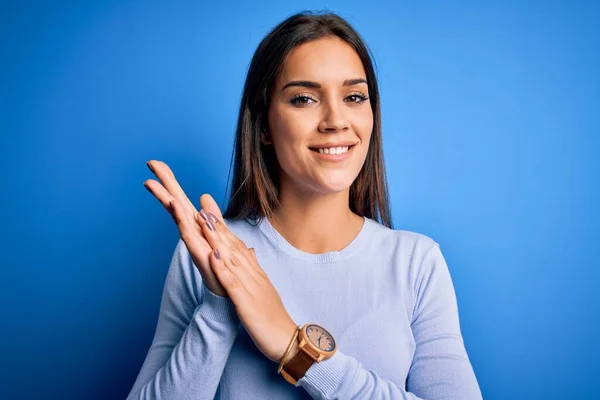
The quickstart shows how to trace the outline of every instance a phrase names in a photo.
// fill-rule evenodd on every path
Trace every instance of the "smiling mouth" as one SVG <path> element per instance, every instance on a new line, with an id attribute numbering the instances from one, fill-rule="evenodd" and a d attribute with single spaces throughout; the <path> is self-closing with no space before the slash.
<path id="1" fill-rule="evenodd" d="M 313 151 L 322 154 L 329 154 L 333 155 L 342 154 L 346 153 L 352 149 L 356 145 L 348 145 L 350 146 L 345 146 L 326 148 L 316 148 L 308 147 Z"/>

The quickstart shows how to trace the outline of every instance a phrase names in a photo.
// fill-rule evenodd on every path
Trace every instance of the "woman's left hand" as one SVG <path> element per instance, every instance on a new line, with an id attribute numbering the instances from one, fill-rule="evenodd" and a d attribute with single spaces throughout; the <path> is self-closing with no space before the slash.
<path id="1" fill-rule="evenodd" d="M 226 227 L 224 223 L 215 216 L 201 212 L 208 220 L 200 221 L 205 237 L 213 249 L 209 258 L 212 269 L 223 287 L 235 305 L 239 318 L 259 350 L 272 361 L 279 362 L 283 356 L 298 326 L 287 312 L 278 293 L 268 277 L 259 265 L 252 248 L 248 249 L 245 244 Z"/>

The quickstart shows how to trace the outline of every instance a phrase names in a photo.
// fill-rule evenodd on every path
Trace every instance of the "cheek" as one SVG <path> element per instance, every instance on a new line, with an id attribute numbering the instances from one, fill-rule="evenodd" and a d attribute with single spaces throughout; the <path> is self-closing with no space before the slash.
<path id="1" fill-rule="evenodd" d="M 371 135 L 373 129 L 374 123 L 373 113 L 370 106 L 365 108 L 364 113 L 365 114 L 361 114 L 359 119 L 357 122 L 357 126 L 359 126 L 360 134 L 367 139 L 369 139 Z"/>
<path id="2" fill-rule="evenodd" d="M 295 175 L 295 171 L 302 168 L 300 166 L 303 162 L 299 153 L 300 137 L 292 124 L 286 123 L 273 126 L 272 138 L 273 146 L 279 166 L 289 175 Z"/>
<path id="3" fill-rule="evenodd" d="M 356 133 L 360 140 L 362 149 L 366 154 L 370 141 L 374 125 L 373 117 L 370 111 L 363 115 L 357 116 L 353 124 Z"/>
<path id="4" fill-rule="evenodd" d="M 269 121 L 272 137 L 274 147 L 280 161 L 289 163 L 289 159 L 295 159 L 300 157 L 299 151 L 299 147 L 303 146 L 305 139 L 309 134 L 307 130 L 309 125 L 308 121 L 292 111 L 286 111 L 276 110 L 270 116 Z"/>
<path id="5" fill-rule="evenodd" d="M 276 106 L 273 106 L 269 113 L 269 130 L 273 137 L 273 141 L 279 145 L 281 143 L 289 139 L 292 135 L 291 125 L 292 125 L 291 121 L 289 117 L 285 111 Z"/>
<path id="6" fill-rule="evenodd" d="M 371 110 L 369 106 L 369 109 L 364 111 L 366 112 L 358 117 L 354 122 L 355 131 L 359 138 L 361 143 L 357 153 L 357 167 L 359 171 L 363 166 L 367 156 L 369 150 L 372 133 L 374 125 L 373 115 Z"/>

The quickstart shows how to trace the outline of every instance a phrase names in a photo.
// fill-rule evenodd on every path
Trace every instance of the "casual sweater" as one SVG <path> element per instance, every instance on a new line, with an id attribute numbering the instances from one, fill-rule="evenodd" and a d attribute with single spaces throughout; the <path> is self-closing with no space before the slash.
<path id="1" fill-rule="evenodd" d="M 337 351 L 331 358 L 312 365 L 297 385 L 290 384 L 277 374 L 278 364 L 265 357 L 257 348 L 242 324 L 231 299 L 214 294 L 206 287 L 183 241 L 178 242 L 167 274 L 154 339 L 128 399 L 352 399 L 482 399 L 481 393 L 466 351 L 460 329 L 456 297 L 448 267 L 437 242 L 422 234 L 404 230 L 392 230 L 367 217 L 358 235 L 341 251 L 313 254 L 296 249 L 273 227 L 266 217 L 257 224 L 252 224 L 245 220 L 226 220 L 229 229 L 249 247 L 254 248 L 258 262 L 277 290 L 288 313 L 297 324 L 316 323 L 330 331 L 336 341 Z"/>

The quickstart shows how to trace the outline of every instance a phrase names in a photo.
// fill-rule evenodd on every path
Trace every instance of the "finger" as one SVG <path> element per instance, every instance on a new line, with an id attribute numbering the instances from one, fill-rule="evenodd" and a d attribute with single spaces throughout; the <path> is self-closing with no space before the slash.
<path id="1" fill-rule="evenodd" d="M 214 226 L 219 238 L 226 246 L 230 248 L 232 253 L 235 253 L 238 260 L 251 268 L 251 273 L 257 281 L 259 280 L 256 274 L 260 275 L 263 279 L 268 278 L 266 272 L 260 267 L 253 248 L 251 252 L 247 247 L 245 243 L 241 240 L 223 224 L 219 222 L 209 225 L 207 221 L 211 222 L 215 220 L 215 216 L 211 214 L 206 217 L 202 217 L 203 232 L 204 236 L 208 236 L 206 229 L 210 230 Z M 199 214 L 207 216 L 202 209 Z M 214 250 L 216 245 L 211 244 Z M 208 237 L 206 238 L 211 243 Z"/>
<path id="2" fill-rule="evenodd" d="M 221 222 L 225 225 L 225 223 L 221 211 L 213 197 L 210 194 L 206 193 L 200 197 L 200 208 L 209 214 L 213 214 L 214 218 Z M 216 222 L 213 218 L 213 222 Z"/>
<path id="3" fill-rule="evenodd" d="M 173 219 L 176 223 L 180 232 L 180 236 L 185 243 L 190 253 L 197 251 L 199 251 L 198 258 L 202 259 L 201 254 L 211 251 L 212 249 L 206 240 L 197 233 L 197 224 L 193 223 L 189 218 L 189 214 L 183 210 L 178 200 L 172 200 L 169 205 Z"/>
<path id="4" fill-rule="evenodd" d="M 248 293 L 239 278 L 234 274 L 231 271 L 224 262 L 223 257 L 219 249 L 214 249 L 209 256 L 209 262 L 212 270 L 221 285 L 226 290 L 227 294 L 236 305 L 240 302 L 244 300 Z"/>
<path id="5" fill-rule="evenodd" d="M 231 248 L 236 251 L 243 254 L 248 261 L 252 261 L 253 256 L 249 253 L 245 243 L 236 235 L 232 232 L 222 223 L 218 219 L 214 214 L 208 213 L 204 219 L 212 222 L 217 221 L 213 225 L 215 229 L 219 234 L 220 238 Z M 202 209 L 201 213 L 204 211 Z"/>
<path id="6" fill-rule="evenodd" d="M 163 206 L 171 215 L 174 219 L 173 211 L 170 204 L 172 201 L 176 200 L 160 183 L 154 180 L 150 179 L 144 182 L 144 186 L 156 197 Z M 193 227 L 197 234 L 203 235 L 202 231 L 197 223 L 196 226 Z M 189 214 L 189 210 L 184 210 L 185 214 Z M 194 209 L 193 214 L 197 213 Z"/>
<path id="7" fill-rule="evenodd" d="M 179 200 L 184 208 L 190 212 L 196 211 L 196 209 L 187 196 L 177 181 L 170 167 L 164 162 L 156 160 L 151 160 L 147 162 L 148 168 L 158 177 L 162 185 L 173 197 Z"/>
<path id="8" fill-rule="evenodd" d="M 172 210 L 169 203 L 175 199 L 159 182 L 149 179 L 144 182 L 144 185 L 149 192 L 154 195 L 157 199 L 170 214 Z"/>
<path id="9" fill-rule="evenodd" d="M 220 218 L 216 215 L 206 210 L 203 210 L 207 213 L 205 220 L 207 219 L 214 223 L 216 230 L 220 233 L 223 240 L 227 242 L 231 246 L 236 247 L 240 249 L 247 249 L 245 243 L 229 230 L 229 228 L 223 223 L 222 218 Z"/>
<path id="10" fill-rule="evenodd" d="M 259 283 L 259 278 L 251 261 L 246 254 L 241 253 L 234 248 L 230 247 L 227 243 L 223 241 L 219 233 L 214 227 L 213 221 L 203 221 L 202 229 L 205 237 L 213 250 L 219 249 L 222 261 L 240 281 L 245 286 L 249 288 Z"/>
<path id="11" fill-rule="evenodd" d="M 221 238 L 229 247 L 240 247 L 240 243 L 243 243 L 238 238 L 231 234 L 227 234 L 229 231 L 225 224 L 214 214 L 203 209 L 201 209 L 198 214 L 199 214 L 203 221 L 198 222 L 203 224 L 209 221 L 211 222 L 216 231 L 222 233 Z"/>
<path id="12" fill-rule="evenodd" d="M 217 221 L 213 225 L 218 233 L 219 231 L 220 238 L 230 247 L 245 255 L 247 260 L 257 273 L 264 277 L 267 277 L 267 275 L 258 263 L 254 249 L 251 251 L 246 247 L 246 243 L 239 238 L 226 226 L 220 222 L 214 214 L 210 213 L 206 214 L 205 210 L 200 210 L 203 220 Z"/>
<path id="13" fill-rule="evenodd" d="M 223 224 L 219 222 L 215 215 L 209 213 L 206 218 L 203 217 L 205 222 L 207 220 L 213 221 L 217 220 L 217 223 L 213 224 L 220 237 L 230 248 L 235 249 L 239 253 L 244 254 L 246 260 L 254 270 L 254 272 L 259 274 L 264 278 L 267 276 L 263 269 L 259 266 L 254 250 L 250 253 L 245 243 L 240 239 Z"/>
<path id="14" fill-rule="evenodd" d="M 225 262 L 231 261 L 232 266 L 237 266 L 243 263 L 247 265 L 248 261 L 246 254 L 238 254 L 236 247 L 231 245 L 229 241 L 225 240 L 218 227 L 223 225 L 220 223 L 214 224 L 211 219 L 201 219 L 201 228 L 206 239 L 213 250 L 219 248 L 224 258 Z"/>
<path id="15" fill-rule="evenodd" d="M 259 264 L 258 261 L 254 248 L 248 248 L 248 251 L 251 253 L 252 257 L 251 263 L 252 263 L 256 271 L 264 278 L 269 279 L 266 273 Z"/>
<path id="16" fill-rule="evenodd" d="M 201 274 L 203 280 L 205 280 L 208 287 L 221 287 L 220 283 L 211 268 L 209 259 L 212 249 L 206 240 L 199 234 L 195 234 L 200 227 L 197 223 L 192 223 L 189 220 L 189 214 L 182 210 L 176 200 L 171 203 L 173 218 L 178 225 L 183 240 L 192 258 L 194 264 Z M 191 225 L 193 232 L 189 232 L 187 226 Z"/>

